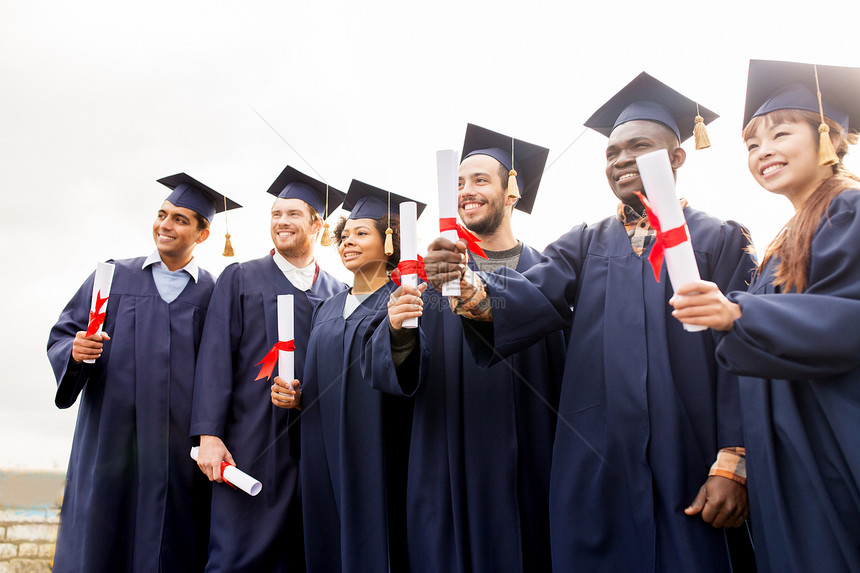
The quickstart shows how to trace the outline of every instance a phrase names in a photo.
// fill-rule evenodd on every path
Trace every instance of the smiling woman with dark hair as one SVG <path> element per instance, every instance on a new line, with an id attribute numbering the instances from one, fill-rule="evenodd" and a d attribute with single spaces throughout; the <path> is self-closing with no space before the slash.
<path id="1" fill-rule="evenodd" d="M 301 407 L 301 467 L 302 499 L 307 571 L 401 571 L 405 566 L 404 488 L 411 412 L 409 397 L 417 386 L 400 387 L 393 367 L 389 378 L 370 378 L 372 354 L 367 352 L 364 345 L 377 328 L 388 329 L 387 304 L 394 299 L 396 286 L 388 277 L 399 261 L 399 219 L 389 212 L 407 199 L 353 180 L 343 205 L 351 214 L 337 224 L 334 237 L 343 265 L 354 274 L 353 287 L 325 301 L 315 310 L 305 366 L 305 379 L 288 386 L 279 382 L 272 387 L 272 403 L 283 408 Z M 385 237 L 390 234 L 394 248 L 386 255 Z"/>
<path id="2" fill-rule="evenodd" d="M 765 190 L 787 197 L 796 212 L 769 247 L 748 292 L 734 292 L 725 297 L 714 284 L 702 281 L 683 286 L 674 300 L 674 316 L 685 323 L 709 326 L 720 333 L 716 357 L 740 378 L 751 504 L 758 571 L 860 571 L 860 327 L 860 179 L 845 169 L 841 161 L 856 137 L 851 128 L 860 122 L 860 70 L 784 62 L 751 61 L 747 94 L 747 122 L 743 134 L 749 153 L 749 170 Z"/>

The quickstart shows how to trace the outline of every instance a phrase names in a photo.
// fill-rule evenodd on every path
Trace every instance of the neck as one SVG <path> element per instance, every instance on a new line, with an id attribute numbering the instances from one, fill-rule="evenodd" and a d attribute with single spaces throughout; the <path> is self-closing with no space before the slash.
<path id="1" fill-rule="evenodd" d="M 169 256 L 159 253 L 161 260 L 171 272 L 173 272 L 183 268 L 190 262 L 194 255 L 190 252 L 182 255 Z"/>
<path id="2" fill-rule="evenodd" d="M 372 293 L 386 284 L 390 280 L 384 265 L 371 272 L 366 272 L 360 270 L 354 274 L 354 281 L 352 289 L 352 294 L 356 295 Z"/>
<path id="3" fill-rule="evenodd" d="M 475 232 L 475 236 L 479 238 L 481 248 L 493 251 L 504 251 L 514 248 L 517 244 L 517 240 L 512 229 L 509 218 L 505 218 L 495 230 L 489 233 L 479 234 Z"/>
<path id="4" fill-rule="evenodd" d="M 291 253 L 285 253 L 281 251 L 278 251 L 288 262 L 297 268 L 303 268 L 313 263 L 314 259 L 313 250 L 309 252 L 299 254 Z"/>

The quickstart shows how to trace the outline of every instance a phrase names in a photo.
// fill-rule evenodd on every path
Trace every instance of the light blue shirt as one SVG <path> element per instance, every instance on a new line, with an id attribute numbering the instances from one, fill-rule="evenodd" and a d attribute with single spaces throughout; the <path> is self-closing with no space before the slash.
<path id="1" fill-rule="evenodd" d="M 162 299 L 168 304 L 177 298 L 184 289 L 191 278 L 197 283 L 199 268 L 193 257 L 186 266 L 175 271 L 170 271 L 161 259 L 157 249 L 144 261 L 142 268 L 152 265 L 152 273 L 155 284 Z"/>

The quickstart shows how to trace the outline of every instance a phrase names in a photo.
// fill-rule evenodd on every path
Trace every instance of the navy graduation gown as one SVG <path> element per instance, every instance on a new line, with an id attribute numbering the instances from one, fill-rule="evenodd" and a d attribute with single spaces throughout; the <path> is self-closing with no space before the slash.
<path id="1" fill-rule="evenodd" d="M 860 191 L 846 190 L 835 198 L 812 239 L 808 272 L 808 288 L 801 294 L 785 294 L 772 284 L 778 262 L 771 260 L 751 286 L 749 293 L 733 293 L 728 296 L 742 307 L 742 316 L 720 342 L 716 352 L 720 362 L 741 376 L 740 380 L 752 520 L 758 569 L 765 572 L 860 571 L 860 327 Z"/>
<path id="2" fill-rule="evenodd" d="M 710 332 L 687 333 L 672 316 L 668 299 L 674 294 L 664 269 L 657 284 L 645 252 L 637 257 L 622 223 L 612 216 L 591 227 L 579 225 L 546 248 L 542 262 L 522 275 L 503 269 L 485 276 L 489 292 L 498 302 L 493 309 L 494 323 L 472 323 L 474 330 L 493 342 L 497 353 L 506 356 L 559 328 L 569 328 L 569 339 L 553 454 L 550 489 L 550 514 L 553 569 L 560 571 L 728 571 L 729 565 L 723 532 L 682 512 L 695 497 L 721 447 L 743 446 L 737 380 L 716 364 L 714 338 Z M 744 229 L 732 222 L 725 223 L 687 207 L 685 212 L 701 277 L 726 289 L 743 288 L 754 267 Z M 471 350 L 486 364 L 499 359 L 472 332 L 466 331 Z"/>
<path id="3" fill-rule="evenodd" d="M 94 364 L 71 365 L 71 351 L 75 333 L 87 328 L 94 277 L 90 276 L 67 305 L 50 333 L 48 353 L 58 384 L 55 402 L 59 408 L 68 408 L 81 396 L 62 509 L 53 572 L 161 571 L 178 573 L 203 570 L 208 532 L 209 483 L 188 458 L 191 442 L 188 433 L 194 368 L 208 302 L 214 283 L 212 276 L 201 268 L 196 284 L 192 279 L 170 305 L 161 299 L 149 268 L 140 269 L 146 257 L 117 261 L 103 329 L 111 338 Z"/>
<path id="4" fill-rule="evenodd" d="M 472 329 L 471 323 L 462 321 L 448 307 L 448 300 L 430 287 L 424 294 L 425 304 L 420 323 L 430 349 L 426 378 L 416 394 L 409 464 L 407 510 L 409 563 L 413 571 L 542 571 L 550 568 L 548 497 L 551 454 L 565 350 L 563 332 L 557 331 L 488 369 L 478 365 L 469 351 L 465 350 L 464 329 Z M 524 271 L 540 261 L 540 253 L 524 244 L 517 269 Z M 379 348 L 391 347 L 387 339 L 373 338 Z"/>
<path id="5" fill-rule="evenodd" d="M 303 456 L 301 461 L 302 503 L 308 572 L 360 571 L 406 571 L 404 529 L 405 481 L 412 394 L 417 386 L 417 380 L 401 386 L 391 361 L 377 369 L 373 363 L 380 359 L 367 344 L 374 331 L 389 337 L 386 301 L 397 286 L 389 282 L 368 297 L 344 320 L 343 311 L 348 292 L 344 291 L 324 302 L 315 313 L 302 389 L 301 435 Z M 426 356 L 426 344 L 421 340 L 418 345 Z"/>
<path id="6" fill-rule="evenodd" d="M 295 376 L 302 379 L 313 308 L 318 303 L 346 287 L 322 270 L 309 291 L 300 291 L 291 284 L 269 255 L 258 259 L 225 267 L 215 287 L 206 320 L 195 378 L 191 436 L 208 435 L 220 436 L 239 468 L 263 483 L 262 493 L 254 497 L 219 483 L 212 490 L 212 517 L 207 571 L 254 572 L 304 570 L 301 516 L 298 490 L 299 426 L 297 422 L 298 412 L 278 408 L 270 402 L 270 380 L 255 380 L 260 370 L 258 363 L 277 342 L 277 295 L 294 294 Z"/>

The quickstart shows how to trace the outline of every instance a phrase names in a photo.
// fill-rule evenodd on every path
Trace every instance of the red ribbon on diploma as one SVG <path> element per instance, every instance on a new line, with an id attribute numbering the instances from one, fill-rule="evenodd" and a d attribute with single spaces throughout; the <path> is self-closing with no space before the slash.
<path id="1" fill-rule="evenodd" d="M 423 257 L 417 254 L 417 260 L 401 260 L 398 264 L 396 269 L 391 272 L 391 279 L 396 285 L 401 286 L 401 279 L 402 275 L 417 274 L 421 280 L 428 281 L 423 261 Z"/>
<path id="2" fill-rule="evenodd" d="M 228 485 L 234 489 L 238 489 L 229 481 L 228 481 L 224 475 L 224 471 L 226 467 L 230 467 L 233 465 L 226 461 L 222 460 L 220 470 L 221 468 L 221 476 L 224 483 Z"/>
<path id="3" fill-rule="evenodd" d="M 481 241 L 466 228 L 457 222 L 455 218 L 439 218 L 440 232 L 455 230 L 457 231 L 458 238 L 465 240 L 470 251 L 484 259 L 488 258 L 482 248 L 477 243 Z"/>
<path id="4" fill-rule="evenodd" d="M 279 351 L 294 351 L 295 349 L 294 340 L 290 340 L 286 341 L 280 341 L 274 345 L 270 351 L 265 356 L 262 360 L 255 365 L 262 365 L 260 372 L 255 381 L 263 378 L 270 379 L 273 372 L 274 367 L 277 362 L 279 355 Z"/>
<path id="5" fill-rule="evenodd" d="M 104 323 L 106 317 L 106 313 L 101 311 L 109 297 L 101 298 L 100 289 L 97 293 L 97 296 L 95 310 L 89 312 L 89 320 L 85 336 L 88 337 L 96 333 L 98 330 Z"/>
<path id="6" fill-rule="evenodd" d="M 656 233 L 654 245 L 649 256 L 649 261 L 652 267 L 656 281 L 660 282 L 660 272 L 663 262 L 665 249 L 673 247 L 683 243 L 689 240 L 689 233 L 686 223 L 680 226 L 666 231 L 662 231 L 658 219 L 646 197 L 641 192 L 637 191 L 635 193 L 640 199 L 645 208 L 649 223 Z"/>

